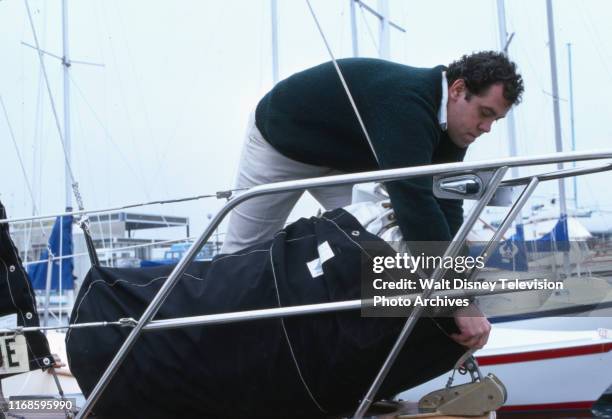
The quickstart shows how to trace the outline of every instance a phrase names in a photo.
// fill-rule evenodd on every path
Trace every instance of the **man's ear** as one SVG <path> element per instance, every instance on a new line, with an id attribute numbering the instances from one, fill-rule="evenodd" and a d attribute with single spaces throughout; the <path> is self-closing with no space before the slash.
<path id="1" fill-rule="evenodd" d="M 465 82 L 463 79 L 460 78 L 456 80 L 449 86 L 449 99 L 453 99 L 455 101 L 459 99 L 465 92 L 466 89 Z"/>

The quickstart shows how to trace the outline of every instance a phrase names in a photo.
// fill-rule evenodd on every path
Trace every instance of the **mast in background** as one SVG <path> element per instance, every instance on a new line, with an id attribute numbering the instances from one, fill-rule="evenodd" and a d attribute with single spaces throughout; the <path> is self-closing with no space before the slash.
<path id="1" fill-rule="evenodd" d="M 361 0 L 349 0 L 350 4 L 352 43 L 352 50 L 354 58 L 359 56 L 358 37 L 358 31 L 356 15 L 356 5 L 370 13 L 379 20 L 379 42 L 377 50 L 379 57 L 387 60 L 391 58 L 390 47 L 390 28 L 392 27 L 403 33 L 407 33 L 405 29 L 392 21 L 388 19 L 389 9 L 389 5 L 388 0 L 378 0 L 378 11 L 373 9 Z"/>
<path id="2" fill-rule="evenodd" d="M 389 11 L 389 5 L 388 0 L 378 0 L 378 10 L 381 17 L 380 19 L 379 42 L 379 57 L 385 59 L 390 59 L 390 34 L 389 17 L 388 19 Z"/>
<path id="3" fill-rule="evenodd" d="M 279 80 L 279 74 L 278 51 L 278 32 L 277 9 L 277 0 L 271 0 L 270 6 L 271 8 L 271 20 L 272 54 L 272 72 L 273 84 L 276 84 Z"/>
<path id="4" fill-rule="evenodd" d="M 561 153 L 563 149 L 561 133 L 560 116 L 557 73 L 556 62 L 556 53 L 552 1 L 546 0 L 547 17 L 549 41 L 549 47 L 551 72 L 554 124 L 556 151 Z M 565 234 L 566 240 L 569 240 L 567 217 L 566 196 L 564 177 L 558 180 L 559 194 L 559 201 L 560 215 L 559 219 L 565 224 Z M 564 271 L 567 276 L 571 275 L 568 251 L 563 251 L 563 261 Z M 563 170 L 563 163 L 557 163 L 557 169 Z"/>
<path id="5" fill-rule="evenodd" d="M 66 211 L 72 211 L 72 195 L 73 193 L 79 210 L 84 209 L 80 192 L 71 165 L 70 92 L 70 80 L 69 69 L 73 62 L 69 57 L 68 14 L 68 7 L 67 0 L 62 0 L 62 35 L 63 53 L 62 57 L 41 49 L 38 40 L 34 23 L 28 2 L 25 0 L 26 10 L 30 24 L 35 44 L 21 43 L 37 51 L 42 72 L 49 96 L 52 111 L 64 153 L 65 175 L 65 197 Z M 63 108 L 64 116 L 63 127 L 61 126 L 52 93 L 43 58 L 43 54 L 48 55 L 61 61 L 63 68 Z M 72 241 L 71 237 L 72 225 L 72 217 L 70 217 L 70 239 L 64 242 L 63 234 L 60 234 L 60 245 L 58 257 L 64 258 L 64 244 L 69 244 L 70 250 L 67 254 L 72 254 Z M 83 221 L 82 227 L 87 239 L 91 240 L 89 233 L 87 221 Z M 73 61 L 77 63 L 104 67 L 102 64 L 93 63 L 82 61 Z M 63 261 L 59 266 L 59 274 L 61 279 L 63 273 Z M 52 257 L 48 259 L 49 264 L 48 269 L 53 269 Z M 72 264 L 68 270 L 72 280 Z M 49 295 L 47 294 L 46 304 L 49 304 Z M 65 222 L 64 217 L 60 217 L 60 222 Z M 62 291 L 61 284 L 58 290 Z M 73 294 L 68 297 L 72 300 Z M 73 259 L 69 258 L 70 264 Z M 52 278 L 48 277 L 47 282 Z"/>
<path id="6" fill-rule="evenodd" d="M 499 43 L 502 53 L 507 57 L 509 57 L 509 46 L 514 36 L 514 32 L 509 35 L 507 31 L 506 23 L 505 4 L 504 0 L 497 0 L 498 23 L 499 35 Z M 510 156 L 514 157 L 518 155 L 516 135 L 516 126 L 513 107 L 507 112 L 506 119 L 508 134 Z M 516 231 L 516 234 L 522 235 L 523 227 L 523 212 L 521 210 L 514 222 Z M 511 167 L 511 175 L 516 178 L 520 176 L 519 167 Z"/>
<path id="7" fill-rule="evenodd" d="M 69 54 L 68 21 L 68 13 L 67 0 L 62 0 L 62 34 L 63 54 L 62 58 L 63 76 L 63 86 L 64 124 L 63 128 L 64 134 L 64 144 L 66 157 L 65 166 L 65 192 L 66 212 L 72 211 L 72 181 L 70 172 L 71 154 L 71 137 L 70 114 L 70 82 L 69 69 L 71 65 Z"/>
<path id="8" fill-rule="evenodd" d="M 358 57 L 359 55 L 358 32 L 357 28 L 356 15 L 355 0 L 349 0 L 350 6 L 351 25 L 352 45 L 352 53 L 353 57 Z"/>
<path id="9" fill-rule="evenodd" d="M 514 35 L 514 33 L 509 36 L 506 27 L 506 22 L 504 0 L 497 0 L 499 38 L 500 48 L 504 55 L 509 56 L 508 51 L 509 45 Z M 506 116 L 507 126 L 508 130 L 509 148 L 510 156 L 518 156 L 516 137 L 514 111 L 511 107 Z M 513 177 L 519 177 L 519 171 L 518 167 L 512 167 L 511 172 Z"/>
<path id="10" fill-rule="evenodd" d="M 574 114 L 573 91 L 572 64 L 571 43 L 567 43 L 568 57 L 569 90 L 570 115 L 571 137 L 572 151 L 576 151 L 575 135 Z M 573 176 L 573 192 L 575 209 L 578 210 L 577 183 L 577 176 Z M 576 162 L 573 162 L 573 167 L 576 167 Z"/>
<path id="11" fill-rule="evenodd" d="M 547 16 L 549 43 L 549 48 L 551 72 L 553 107 L 555 142 L 557 152 L 562 152 L 563 148 L 561 130 L 559 100 L 556 56 L 554 26 L 552 4 L 552 0 L 546 0 Z M 565 183 L 563 178 L 558 180 L 559 190 L 560 218 L 567 216 Z M 557 163 L 558 170 L 563 170 L 563 163 Z"/>

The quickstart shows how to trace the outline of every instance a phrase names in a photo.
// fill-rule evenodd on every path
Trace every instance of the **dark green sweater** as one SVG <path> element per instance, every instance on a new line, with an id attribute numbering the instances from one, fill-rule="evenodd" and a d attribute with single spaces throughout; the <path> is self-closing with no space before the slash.
<path id="1" fill-rule="evenodd" d="M 454 145 L 439 125 L 438 116 L 442 92 L 441 86 L 442 66 L 429 69 L 411 67 L 376 59 L 355 58 L 337 60 L 367 129 L 380 163 L 376 162 L 332 63 L 328 62 L 296 74 L 278 83 L 259 103 L 256 110 L 256 124 L 266 140 L 285 156 L 304 163 L 332 168 L 347 172 L 356 172 L 462 161 L 466 151 Z M 434 197 L 432 191 L 432 178 L 428 177 L 387 183 L 387 187 L 404 239 L 412 241 L 450 240 L 463 221 L 462 201 L 439 200 Z"/>

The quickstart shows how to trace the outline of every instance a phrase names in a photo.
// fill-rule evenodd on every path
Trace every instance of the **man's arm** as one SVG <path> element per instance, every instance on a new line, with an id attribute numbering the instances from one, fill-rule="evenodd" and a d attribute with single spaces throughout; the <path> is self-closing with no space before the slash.
<path id="1" fill-rule="evenodd" d="M 463 214 L 462 201 L 438 199 L 433 196 L 432 178 L 428 177 L 386 183 L 387 188 L 404 240 L 409 241 L 450 241 L 463 222 Z M 431 117 L 432 112 L 423 107 L 407 116 L 393 112 L 393 108 L 381 110 L 384 114 L 375 123 L 370 125 L 370 133 L 377 141 L 377 153 L 382 169 L 427 165 L 431 164 L 434 151 L 440 140 L 437 120 Z M 459 309 L 452 313 L 459 332 L 449 336 L 456 342 L 468 348 L 482 348 L 486 343 L 492 326 L 476 305 L 471 304 L 467 307 Z M 403 123 L 394 124 L 391 118 L 399 118 Z"/>
<path id="2" fill-rule="evenodd" d="M 488 340 L 491 329 L 491 324 L 477 306 L 473 302 L 468 306 L 457 310 L 452 313 L 459 332 L 451 335 L 450 336 L 454 341 L 470 349 L 480 349 L 484 347 Z M 451 234 L 454 236 L 463 222 L 463 211 L 462 200 L 438 199 L 438 202 L 448 221 Z"/>
<path id="3" fill-rule="evenodd" d="M 422 166 L 431 164 L 434 152 L 440 140 L 440 132 L 435 109 L 417 97 L 413 99 L 414 106 L 410 107 L 410 112 L 406 112 L 406 108 L 390 103 L 378 103 L 376 117 L 369 119 L 369 130 L 379 161 L 381 169 Z M 446 217 L 432 191 L 432 176 L 385 183 L 394 208 L 399 226 L 406 241 L 448 241 L 452 238 Z"/>

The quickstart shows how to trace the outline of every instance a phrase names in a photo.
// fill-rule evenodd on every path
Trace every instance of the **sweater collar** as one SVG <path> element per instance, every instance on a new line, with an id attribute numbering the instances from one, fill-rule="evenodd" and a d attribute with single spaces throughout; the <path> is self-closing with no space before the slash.
<path id="1" fill-rule="evenodd" d="M 441 79 L 442 89 L 441 101 L 438 113 L 438 120 L 440 128 L 444 131 L 448 130 L 447 129 L 447 113 L 448 91 L 448 87 L 446 75 L 446 71 L 443 71 Z"/>

